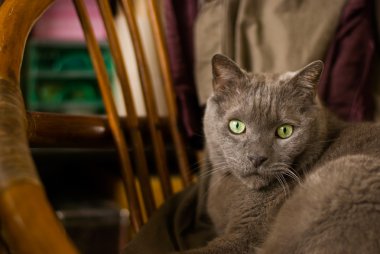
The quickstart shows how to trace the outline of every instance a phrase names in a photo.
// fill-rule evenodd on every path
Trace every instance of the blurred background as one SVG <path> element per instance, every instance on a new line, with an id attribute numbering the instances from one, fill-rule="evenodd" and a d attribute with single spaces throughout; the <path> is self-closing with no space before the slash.
<path id="1" fill-rule="evenodd" d="M 188 149 L 197 151 L 203 149 L 202 114 L 206 101 L 212 90 L 210 58 L 217 52 L 227 55 L 247 70 L 253 72 L 275 72 L 294 71 L 315 60 L 322 59 L 325 63 L 324 73 L 318 88 L 318 93 L 325 105 L 343 119 L 354 122 L 365 121 L 376 121 L 380 119 L 380 59 L 379 54 L 380 18 L 380 2 L 374 0 L 216 0 L 156 0 L 159 2 L 169 56 L 175 94 L 178 105 L 180 127 Z M 52 148 L 32 148 L 32 153 L 52 204 L 82 253 L 118 253 L 128 234 L 128 212 L 125 204 L 122 184 L 118 175 L 118 159 L 114 149 L 105 147 L 102 151 Z M 52 112 L 83 115 L 101 115 L 105 112 L 96 77 L 87 49 L 81 26 L 71 0 L 57 0 L 35 25 L 28 41 L 24 59 L 21 79 L 24 98 L 28 111 Z M 145 1 L 133 0 L 135 13 L 146 54 L 155 92 L 158 114 L 164 119 L 167 115 L 161 78 Z M 126 22 L 115 0 L 110 0 L 127 69 L 138 116 L 144 118 L 146 114 L 134 50 Z M 105 62 L 120 116 L 126 115 L 119 82 L 115 72 L 104 26 L 95 0 L 85 0 Z M 171 145 L 167 144 L 169 161 L 175 160 Z"/>

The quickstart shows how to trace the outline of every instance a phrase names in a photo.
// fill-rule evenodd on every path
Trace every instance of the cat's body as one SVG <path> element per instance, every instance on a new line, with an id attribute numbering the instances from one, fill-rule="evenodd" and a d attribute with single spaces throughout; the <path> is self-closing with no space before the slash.
<path id="1" fill-rule="evenodd" d="M 285 199 L 285 194 L 283 188 L 279 185 L 274 185 L 265 190 L 259 192 L 255 192 L 249 189 L 243 187 L 240 181 L 231 175 L 227 176 L 220 176 L 216 174 L 211 177 L 210 182 L 210 188 L 207 201 L 207 211 L 214 225 L 218 237 L 207 245 L 204 250 L 194 253 L 245 253 L 258 243 L 262 243 L 269 229 L 270 222 Z"/>
<path id="2" fill-rule="evenodd" d="M 352 254 L 357 253 L 376 254 L 380 252 L 380 160 L 366 155 L 348 155 L 332 161 L 318 168 L 307 177 L 305 183 L 297 187 L 292 197 L 285 202 L 278 215 L 265 242 L 257 252 L 261 254 L 310 253 Z"/>
<path id="3" fill-rule="evenodd" d="M 324 153 L 322 157 L 305 178 L 305 182 L 298 186 L 290 199 L 286 201 L 280 211 L 262 248 L 259 254 L 286 253 L 360 253 L 372 254 L 380 253 L 380 140 L 378 136 L 380 132 L 380 126 L 372 124 L 353 124 L 347 126 L 339 132 L 336 138 Z"/>
<path id="4" fill-rule="evenodd" d="M 213 223 L 218 236 L 204 247 L 188 251 L 188 253 L 253 253 L 265 240 L 275 217 L 286 199 L 298 185 L 299 180 L 328 161 L 351 154 L 380 154 L 380 140 L 376 137 L 380 130 L 380 126 L 368 125 L 349 125 L 338 120 L 322 107 L 316 99 L 315 88 L 322 71 L 322 62 L 315 62 L 299 71 L 280 75 L 253 75 L 245 72 L 227 58 L 219 55 L 213 58 L 214 93 L 207 103 L 204 125 L 209 160 L 211 167 L 209 171 L 210 176 L 206 206 L 207 213 Z"/>

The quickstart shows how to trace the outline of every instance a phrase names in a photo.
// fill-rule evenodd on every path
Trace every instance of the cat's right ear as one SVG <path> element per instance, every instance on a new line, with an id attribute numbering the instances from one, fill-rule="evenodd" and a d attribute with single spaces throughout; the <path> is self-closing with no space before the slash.
<path id="1" fill-rule="evenodd" d="M 213 56 L 212 61 L 213 84 L 214 92 L 226 90 L 230 85 L 238 83 L 239 80 L 244 77 L 244 71 L 233 61 L 227 57 L 221 54 L 217 54 Z"/>

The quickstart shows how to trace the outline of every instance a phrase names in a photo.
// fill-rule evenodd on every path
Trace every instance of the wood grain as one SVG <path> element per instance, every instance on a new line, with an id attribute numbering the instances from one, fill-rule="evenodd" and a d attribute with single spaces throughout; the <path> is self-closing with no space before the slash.
<path id="1" fill-rule="evenodd" d="M 163 81 L 166 102 L 168 109 L 169 125 L 170 131 L 176 150 L 178 163 L 182 180 L 184 185 L 187 186 L 192 182 L 192 178 L 189 166 L 188 155 L 187 155 L 183 139 L 179 131 L 177 119 L 178 119 L 178 106 L 176 101 L 169 61 L 169 58 L 164 38 L 165 38 L 163 31 L 156 0 L 148 0 L 148 12 L 151 26 L 153 31 L 153 35 L 155 42 L 156 51 L 158 54 L 159 65 Z"/>
<path id="2" fill-rule="evenodd" d="M 58 220 L 54 213 L 51 212 L 51 207 L 48 205 L 46 196 L 41 186 L 28 182 L 18 182 L 1 192 L 0 199 L 0 213 L 2 218 L 2 227 L 8 230 L 4 233 L 5 239 L 13 253 L 22 254 L 69 254 L 78 253 L 72 244 L 68 244 L 61 240 L 67 239 L 65 230 L 58 222 Z"/>
<path id="3" fill-rule="evenodd" d="M 46 254 L 50 253 L 67 254 L 79 253 L 66 235 L 47 199 L 36 172 L 34 164 L 29 151 L 27 135 L 27 125 L 24 104 L 21 94 L 19 82 L 20 78 L 20 67 L 27 37 L 33 24 L 52 2 L 51 0 L 30 1 L 26 0 L 7 0 L 0 7 L 0 132 L 0 217 L 2 234 L 12 252 L 20 254 Z"/>
<path id="4" fill-rule="evenodd" d="M 110 6 L 108 1 L 98 0 L 99 9 L 100 9 L 106 29 L 112 56 L 114 60 L 117 75 L 119 79 L 126 109 L 128 116 L 126 119 L 125 125 L 129 126 L 129 133 L 134 147 L 133 151 L 136 158 L 137 170 L 137 174 L 140 182 L 140 186 L 145 186 L 141 189 L 145 207 L 148 217 L 152 214 L 156 207 L 151 188 L 149 175 L 146 156 L 145 155 L 144 145 L 140 129 L 134 101 L 131 90 L 124 60 L 116 30 Z"/>
<path id="5" fill-rule="evenodd" d="M 110 147 L 114 146 L 114 143 L 111 131 L 109 125 L 105 116 L 85 116 L 61 114 L 57 113 L 35 112 L 28 112 L 27 117 L 28 125 L 27 132 L 29 143 L 31 147 L 73 147 L 77 148 L 86 147 L 88 148 L 93 147 Z"/>
<path id="6" fill-rule="evenodd" d="M 0 35 L 0 77 L 18 83 L 20 79 L 20 70 L 23 57 L 26 40 L 31 28 L 34 23 L 50 5 L 54 0 L 26 1 L 28 0 L 6 0 L 0 7 L 0 24 L 1 28 Z"/>
<path id="7" fill-rule="evenodd" d="M 99 86 L 107 113 L 107 117 L 114 139 L 118 151 L 121 164 L 122 177 L 128 200 L 129 209 L 131 214 L 132 225 L 136 232 L 141 228 L 142 224 L 141 210 L 137 195 L 134 172 L 133 172 L 127 146 L 123 132 L 122 132 L 116 107 L 113 98 L 105 65 L 101 53 L 100 48 L 96 40 L 93 29 L 91 25 L 87 11 L 84 4 L 83 0 L 73 0 L 83 29 L 87 44 L 88 49 L 91 57 L 92 63 L 96 73 Z"/>
<path id="8" fill-rule="evenodd" d="M 147 62 L 143 47 L 139 30 L 136 22 L 133 5 L 130 0 L 120 0 L 121 2 L 122 9 L 126 18 L 135 52 L 137 62 L 139 67 L 138 69 L 143 92 L 150 132 L 154 150 L 156 164 L 161 183 L 161 187 L 163 191 L 165 198 L 167 198 L 171 196 L 173 192 L 167 167 L 167 160 L 164 147 L 164 143 L 161 132 L 157 127 L 159 119 L 156 107 L 157 106 L 153 90 L 152 83 Z"/>

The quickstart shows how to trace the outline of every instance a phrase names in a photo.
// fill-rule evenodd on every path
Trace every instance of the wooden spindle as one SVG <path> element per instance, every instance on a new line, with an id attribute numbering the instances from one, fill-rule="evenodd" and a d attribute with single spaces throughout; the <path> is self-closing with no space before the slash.
<path id="1" fill-rule="evenodd" d="M 146 106 L 148 122 L 153 145 L 156 164 L 161 183 L 161 185 L 165 198 L 169 197 L 173 193 L 167 166 L 167 162 L 162 134 L 158 126 L 159 117 L 156 108 L 156 101 L 154 95 L 151 79 L 140 35 L 136 22 L 132 4 L 131 4 L 130 0 L 120 0 L 123 12 L 124 12 L 131 35 L 132 42 L 134 47 L 136 58 L 139 68 L 138 68 L 144 96 L 144 101 Z"/>
<path id="2" fill-rule="evenodd" d="M 158 55 L 160 69 L 163 81 L 166 103 L 168 108 L 168 114 L 170 131 L 174 144 L 177 156 L 177 159 L 183 183 L 186 187 L 192 182 L 190 171 L 188 157 L 182 136 L 179 132 L 177 118 L 178 120 L 178 115 L 174 89 L 173 88 L 173 81 L 170 68 L 168 53 L 164 38 L 165 38 L 163 31 L 156 0 L 148 0 L 148 10 L 150 22 L 152 29 L 155 42 L 154 44 Z"/>
<path id="3" fill-rule="evenodd" d="M 109 2 L 102 0 L 97 0 L 98 4 L 107 33 L 108 39 L 110 45 L 111 53 L 115 63 L 116 70 L 120 83 L 124 100 L 125 106 L 127 112 L 126 125 L 130 127 L 129 131 L 134 147 L 133 153 L 136 158 L 137 172 L 141 186 L 141 190 L 148 218 L 156 207 L 152 192 L 149 174 L 142 136 L 139 128 L 139 124 L 131 89 L 120 45 L 117 35 Z"/>
<path id="4" fill-rule="evenodd" d="M 107 114 L 110 126 L 119 155 L 121 163 L 121 169 L 122 177 L 128 200 L 129 209 L 130 209 L 133 228 L 137 231 L 139 230 L 142 224 L 142 219 L 140 206 L 138 201 L 134 174 L 132 169 L 125 138 L 120 126 L 118 114 L 116 108 L 113 98 L 105 65 L 102 57 L 100 48 L 96 40 L 83 0 L 73 0 L 77 13 L 79 17 L 86 40 L 88 48 L 95 71 L 97 75 L 98 82 Z"/>

